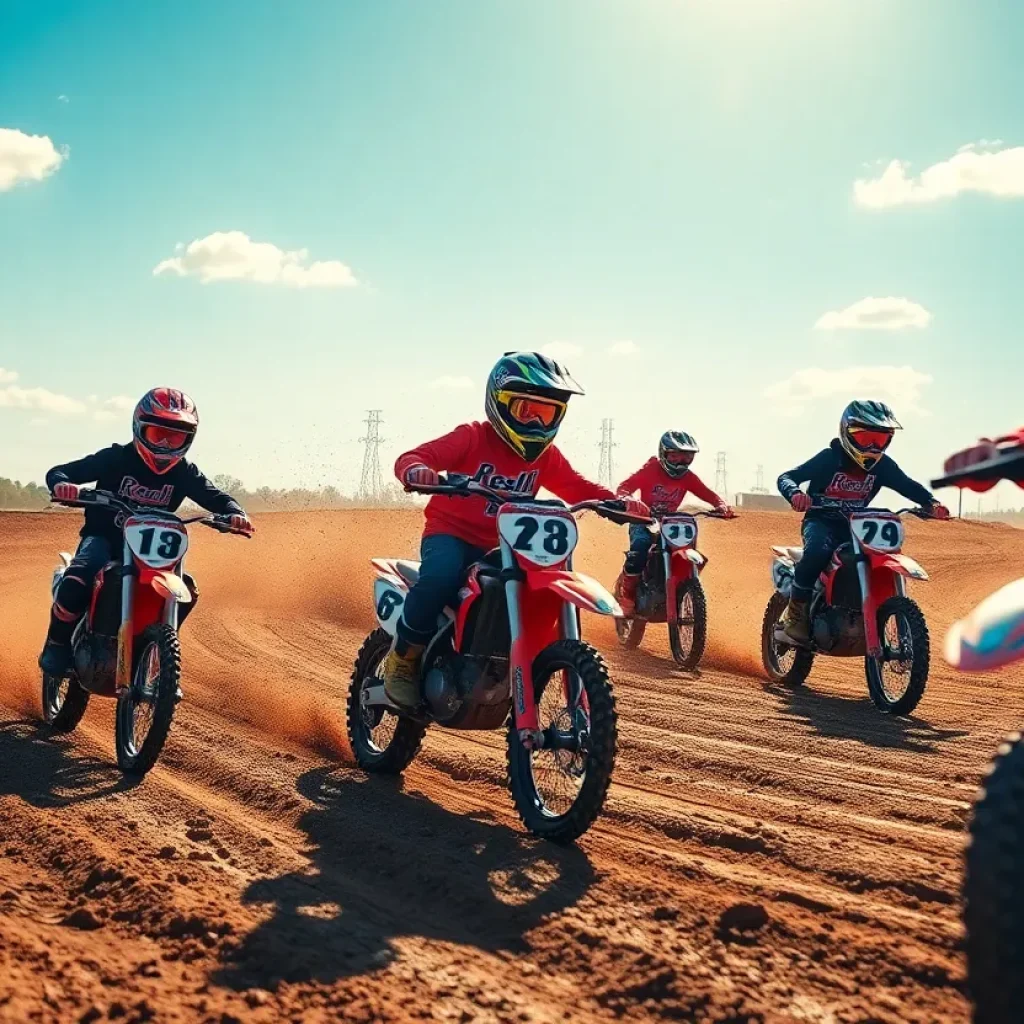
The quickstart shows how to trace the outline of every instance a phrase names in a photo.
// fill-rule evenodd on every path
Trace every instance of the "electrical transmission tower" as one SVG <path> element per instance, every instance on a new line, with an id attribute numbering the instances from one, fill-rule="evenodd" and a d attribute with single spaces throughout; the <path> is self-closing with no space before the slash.
<path id="1" fill-rule="evenodd" d="M 602 419 L 601 431 L 599 473 L 599 482 L 610 488 L 615 485 L 614 470 L 613 449 L 617 446 L 613 439 L 613 420 L 609 418 Z"/>
<path id="2" fill-rule="evenodd" d="M 369 410 L 367 419 L 363 421 L 366 426 L 366 435 L 358 440 L 365 445 L 361 481 L 358 496 L 364 500 L 380 500 L 383 496 L 383 483 L 380 463 L 379 450 L 384 441 L 380 436 L 379 429 L 382 423 L 381 410 Z"/>
<path id="3" fill-rule="evenodd" d="M 728 500 L 727 469 L 727 454 L 723 451 L 719 451 L 716 456 L 716 491 L 724 500 Z"/>
<path id="4" fill-rule="evenodd" d="M 770 492 L 768 490 L 764 485 L 764 468 L 762 464 L 758 464 L 756 476 L 756 485 L 752 488 L 752 493 L 766 495 Z"/>

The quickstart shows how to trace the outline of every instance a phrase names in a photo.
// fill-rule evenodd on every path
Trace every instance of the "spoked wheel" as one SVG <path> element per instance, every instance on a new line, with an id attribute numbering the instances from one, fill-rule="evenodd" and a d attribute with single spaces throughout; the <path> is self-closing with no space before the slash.
<path id="1" fill-rule="evenodd" d="M 69 732 L 75 729 L 83 717 L 88 704 L 90 695 L 78 682 L 72 672 L 69 676 L 58 678 L 44 674 L 42 678 L 42 707 L 44 720 L 55 733 Z"/>
<path id="2" fill-rule="evenodd" d="M 155 764 L 168 737 L 176 707 L 180 675 L 180 647 L 176 630 L 166 623 L 146 627 L 137 642 L 134 674 L 128 691 L 118 699 L 116 718 L 116 745 L 119 768 L 127 774 L 138 776 L 146 774 Z"/>
<path id="3" fill-rule="evenodd" d="M 630 618 L 615 618 L 615 625 L 616 632 L 620 642 L 626 649 L 635 649 L 639 647 L 644 637 L 647 623 L 644 619 Z"/>
<path id="4" fill-rule="evenodd" d="M 681 667 L 688 670 L 695 669 L 699 664 L 705 650 L 707 626 L 707 610 L 705 593 L 699 579 L 695 576 L 685 582 L 677 591 L 677 624 L 668 623 L 669 641 L 674 660 Z"/>
<path id="5" fill-rule="evenodd" d="M 790 686 L 800 686 L 806 681 L 814 661 L 814 652 L 808 649 L 780 643 L 776 638 L 775 632 L 789 601 L 783 594 L 775 593 L 769 601 L 764 617 L 762 629 L 762 659 L 765 670 L 771 680 Z"/>
<path id="6" fill-rule="evenodd" d="M 519 738 L 514 716 L 510 716 L 508 732 L 508 781 L 514 805 L 525 826 L 538 837 L 559 843 L 571 843 L 588 829 L 602 809 L 612 775 L 617 748 L 617 718 L 614 695 L 606 666 L 597 651 L 581 641 L 563 640 L 551 644 L 539 654 L 532 668 L 540 731 L 546 736 L 544 748 L 528 751 Z M 569 707 L 564 679 L 570 680 L 569 692 L 582 690 L 587 699 Z"/>
<path id="7" fill-rule="evenodd" d="M 391 638 L 384 630 L 378 629 L 371 633 L 364 642 L 357 657 L 350 686 L 347 710 L 347 728 L 349 741 L 357 763 L 364 771 L 383 774 L 400 774 L 417 755 L 427 727 L 412 719 L 398 715 L 388 708 L 377 706 L 363 706 L 363 694 L 367 687 L 382 684 L 384 662 L 390 650 Z"/>
<path id="8" fill-rule="evenodd" d="M 1024 960 L 1024 874 L 1020 871 L 1024 856 L 1024 746 L 1018 733 L 1004 744 L 984 783 L 983 792 L 974 809 L 967 852 L 964 888 L 964 913 L 968 983 L 975 1005 L 976 1024 L 1012 1024 L 1020 1020 L 1024 1003 L 1024 978 L 1019 967 Z"/>
<path id="9" fill-rule="evenodd" d="M 882 658 L 866 657 L 865 662 L 866 676 L 870 695 L 877 708 L 885 713 L 900 715 L 911 714 L 923 696 L 929 673 L 930 659 L 930 642 L 926 619 L 916 603 L 905 597 L 895 597 L 884 601 L 878 612 L 878 630 L 882 648 Z"/>

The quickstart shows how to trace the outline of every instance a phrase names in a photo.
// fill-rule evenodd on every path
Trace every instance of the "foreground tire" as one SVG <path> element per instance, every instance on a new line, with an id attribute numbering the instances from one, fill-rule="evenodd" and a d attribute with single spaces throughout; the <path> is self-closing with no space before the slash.
<path id="1" fill-rule="evenodd" d="M 551 644 L 538 655 L 532 668 L 540 729 L 580 737 L 580 747 L 577 751 L 556 749 L 526 750 L 519 738 L 514 715 L 510 715 L 507 740 L 508 784 L 515 807 L 526 828 L 538 837 L 563 845 L 574 841 L 587 830 L 601 812 L 611 780 L 617 749 L 617 716 L 613 691 L 606 666 L 597 651 L 581 641 L 563 640 Z M 580 707 L 569 711 L 563 687 L 563 672 L 573 673 L 580 680 L 589 705 L 589 714 Z"/>
<path id="2" fill-rule="evenodd" d="M 82 688 L 73 674 L 63 679 L 57 679 L 44 673 L 42 680 L 42 703 L 43 719 L 54 733 L 66 733 L 74 730 L 80 722 L 87 708 L 90 696 L 89 692 Z"/>
<path id="3" fill-rule="evenodd" d="M 357 655 L 350 686 L 347 708 L 347 729 L 350 745 L 357 763 L 365 772 L 394 775 L 403 772 L 419 751 L 426 729 L 425 725 L 381 707 L 362 708 L 362 693 L 368 682 L 381 682 L 383 665 L 391 646 L 391 637 L 383 630 L 377 629 L 368 636 Z"/>
<path id="4" fill-rule="evenodd" d="M 1024 744 L 1018 734 L 1004 744 L 985 781 L 970 824 L 970 841 L 966 854 L 963 919 L 965 923 L 968 985 L 975 1004 L 974 1024 L 1016 1024 L 1024 1015 L 1024 974 L 1020 971 L 1024 958 L 1024 874 L 1020 868 L 1024 860 Z"/>
<path id="5" fill-rule="evenodd" d="M 865 659 L 865 669 L 870 697 L 878 709 L 884 713 L 898 715 L 908 715 L 917 707 L 925 691 L 930 667 L 930 639 L 925 617 L 915 602 L 907 597 L 894 597 L 884 601 L 878 611 L 878 631 L 884 650 L 891 657 L 879 659 L 869 657 Z"/>
<path id="6" fill-rule="evenodd" d="M 674 625 L 669 622 L 668 629 L 670 648 L 675 661 L 682 669 L 693 670 L 699 665 L 705 650 L 707 630 L 707 609 L 705 593 L 698 577 L 693 576 L 677 590 L 677 613 L 680 624 Z"/>
<path id="7" fill-rule="evenodd" d="M 762 625 L 762 659 L 764 668 L 768 676 L 772 681 L 794 687 L 802 685 L 806 680 L 814 663 L 814 653 L 808 649 L 779 644 L 775 638 L 775 630 L 788 604 L 788 599 L 780 593 L 774 593 L 768 603 Z"/>
<path id="8" fill-rule="evenodd" d="M 118 765 L 126 775 L 143 776 L 154 766 L 166 742 L 176 709 L 181 670 L 180 644 L 176 630 L 168 624 L 156 624 L 146 628 L 137 641 L 133 676 L 128 692 L 117 700 L 115 737 Z"/>

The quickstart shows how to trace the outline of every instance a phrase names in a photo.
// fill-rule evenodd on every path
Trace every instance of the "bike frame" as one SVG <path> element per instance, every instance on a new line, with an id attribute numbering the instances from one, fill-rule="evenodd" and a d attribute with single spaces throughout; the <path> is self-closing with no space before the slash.
<path id="1" fill-rule="evenodd" d="M 692 519 L 696 526 L 696 515 L 673 514 L 662 518 L 655 526 L 657 552 L 663 560 L 666 584 L 666 621 L 672 625 L 678 625 L 678 590 L 685 582 L 698 575 L 707 563 L 707 558 L 696 549 L 696 532 L 692 541 L 682 545 L 672 546 L 665 537 L 664 523 L 666 519 Z"/>

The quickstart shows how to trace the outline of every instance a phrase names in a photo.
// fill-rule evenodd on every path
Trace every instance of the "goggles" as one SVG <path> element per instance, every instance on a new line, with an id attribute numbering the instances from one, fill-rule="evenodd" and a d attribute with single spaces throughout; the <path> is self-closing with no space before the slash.
<path id="1" fill-rule="evenodd" d="M 190 432 L 178 429 L 151 424 L 147 424 L 142 427 L 141 434 L 145 443 L 152 448 L 170 451 L 176 451 L 186 446 L 192 436 Z"/>
<path id="2" fill-rule="evenodd" d="M 673 466 L 687 466 L 691 464 L 695 456 L 695 452 L 687 451 L 670 450 L 665 452 L 663 456 L 665 462 Z"/>
<path id="3" fill-rule="evenodd" d="M 848 432 L 851 441 L 859 450 L 866 451 L 881 452 L 885 450 L 893 439 L 893 432 L 889 431 L 860 427 L 849 427 Z"/>
<path id="4" fill-rule="evenodd" d="M 525 427 L 537 424 L 545 428 L 550 428 L 556 425 L 564 415 L 567 404 L 553 400 L 530 396 L 514 395 L 508 401 L 508 409 L 510 417 L 518 424 Z"/>

